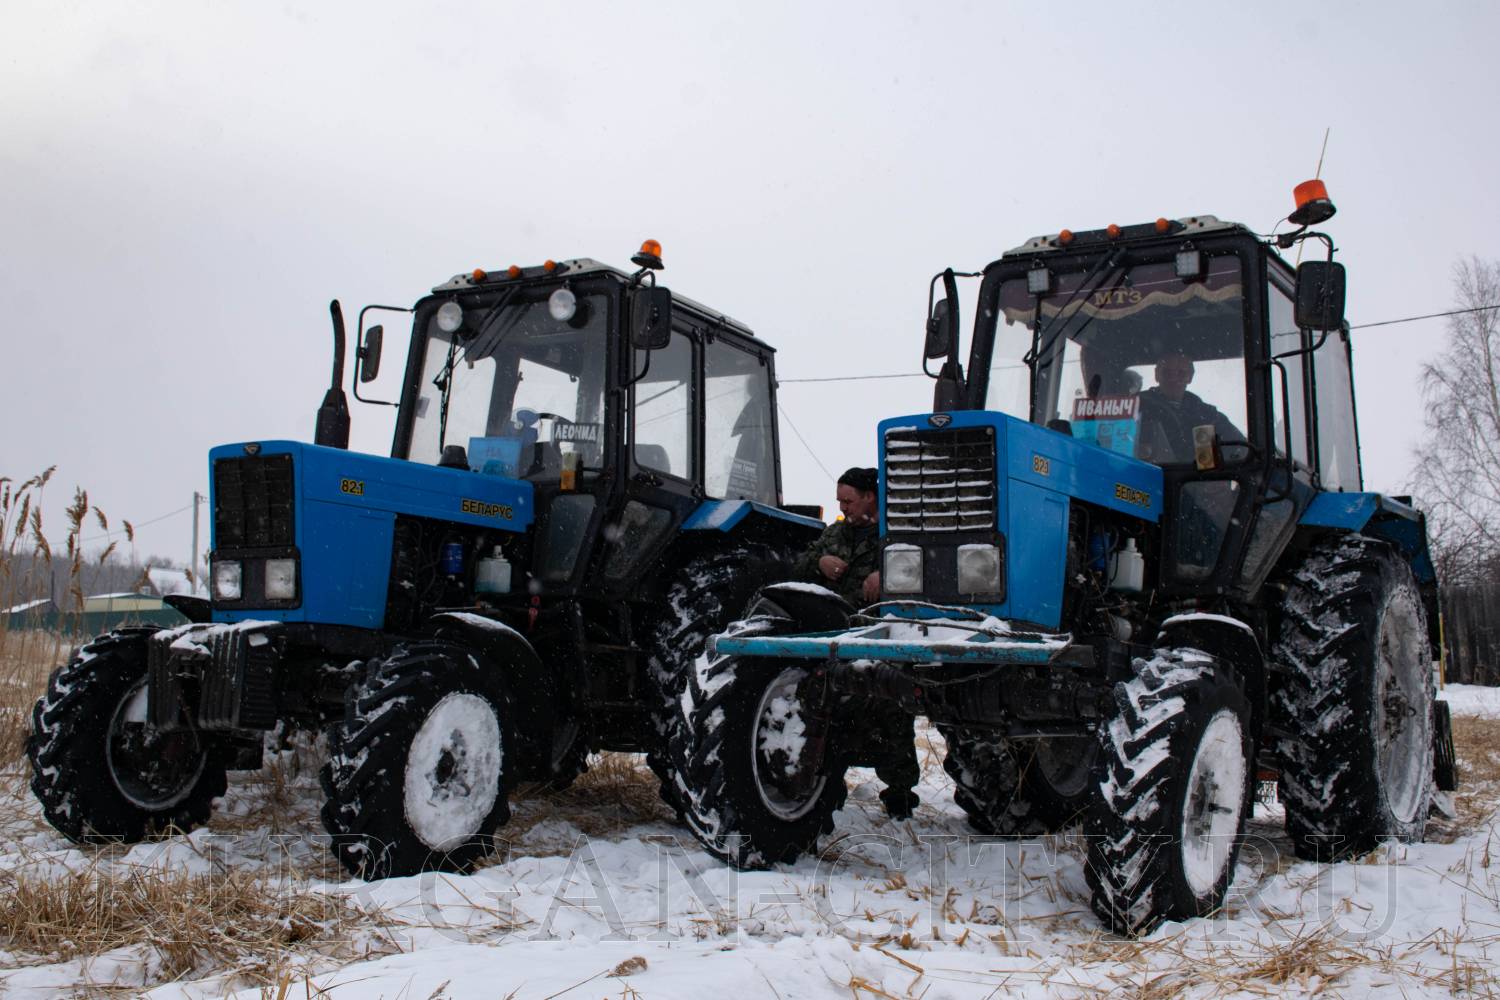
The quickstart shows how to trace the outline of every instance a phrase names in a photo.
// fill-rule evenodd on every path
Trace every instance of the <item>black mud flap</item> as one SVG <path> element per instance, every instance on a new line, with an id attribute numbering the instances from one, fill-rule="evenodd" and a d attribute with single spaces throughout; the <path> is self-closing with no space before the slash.
<path id="1" fill-rule="evenodd" d="M 1434 703 L 1434 783 L 1440 791 L 1451 792 L 1457 790 L 1457 773 L 1456 752 L 1453 737 L 1450 707 L 1446 701 L 1439 700 Z"/>

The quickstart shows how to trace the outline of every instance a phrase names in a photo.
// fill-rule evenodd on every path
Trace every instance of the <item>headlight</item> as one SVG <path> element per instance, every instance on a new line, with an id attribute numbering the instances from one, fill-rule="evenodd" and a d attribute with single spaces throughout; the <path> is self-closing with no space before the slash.
<path id="1" fill-rule="evenodd" d="M 463 311 L 457 302 L 449 301 L 440 306 L 436 315 L 436 320 L 439 330 L 446 333 L 452 333 L 458 330 L 462 323 L 463 317 Z"/>
<path id="2" fill-rule="evenodd" d="M 242 564 L 237 561 L 214 562 L 212 584 L 213 594 L 217 599 L 225 601 L 235 601 L 240 599 L 242 594 Z"/>
<path id="3" fill-rule="evenodd" d="M 265 564 L 265 597 L 271 600 L 293 600 L 296 596 L 296 559 L 270 559 Z"/>
<path id="4" fill-rule="evenodd" d="M 577 301 L 574 293 L 566 288 L 559 288 L 550 295 L 548 302 L 549 313 L 556 320 L 562 322 L 572 319 L 577 309 Z"/>
<path id="5" fill-rule="evenodd" d="M 957 576 L 958 592 L 968 594 L 998 594 L 1001 590 L 1001 560 L 999 548 L 992 544 L 965 544 L 959 546 L 957 554 Z"/>
<path id="6" fill-rule="evenodd" d="M 891 544 L 884 549 L 881 581 L 883 590 L 889 593 L 917 593 L 921 591 L 923 582 L 923 558 L 922 551 L 917 545 Z"/>

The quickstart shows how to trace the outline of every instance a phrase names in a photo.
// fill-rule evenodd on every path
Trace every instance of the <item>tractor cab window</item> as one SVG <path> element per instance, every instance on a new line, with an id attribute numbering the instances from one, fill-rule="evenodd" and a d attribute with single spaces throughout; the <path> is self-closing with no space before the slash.
<path id="1" fill-rule="evenodd" d="M 649 353 L 636 352 L 636 371 L 646 368 L 646 374 L 632 387 L 634 422 L 633 451 L 635 464 L 642 468 L 692 482 L 693 429 L 695 421 L 693 390 L 694 359 L 692 339 L 675 328 L 667 348 Z"/>
<path id="2" fill-rule="evenodd" d="M 1308 450 L 1304 363 L 1306 355 L 1298 353 L 1305 348 L 1303 332 L 1295 326 L 1293 298 L 1290 286 L 1273 279 L 1268 285 L 1268 317 L 1271 355 L 1286 371 L 1286 384 L 1284 393 L 1281 372 L 1274 364 L 1271 371 L 1273 418 L 1272 446 L 1277 457 L 1284 457 L 1289 443 L 1295 468 L 1310 469 Z"/>
<path id="3" fill-rule="evenodd" d="M 464 305 L 461 325 L 453 333 L 443 331 L 436 313 L 430 318 L 408 453 L 411 461 L 437 462 L 445 444 L 465 447 L 471 467 L 483 472 L 539 480 L 558 478 L 566 460 L 581 470 L 602 468 L 604 462 L 608 300 L 605 294 L 577 294 L 561 309 L 546 288 L 503 293 L 500 298 Z"/>
<path id="4" fill-rule="evenodd" d="M 776 501 L 774 447 L 769 370 L 761 359 L 720 339 L 705 346 L 705 492 L 712 497 L 749 499 L 775 505 Z"/>
<path id="5" fill-rule="evenodd" d="M 1193 465 L 1201 449 L 1213 451 L 1215 465 L 1247 456 L 1245 448 L 1225 455 L 1221 446 L 1244 442 L 1247 416 L 1241 271 L 1237 257 L 1208 257 L 1204 277 L 1187 280 L 1177 277 L 1173 261 L 1133 265 L 1089 275 L 1082 271 L 1059 274 L 1050 293 L 1039 300 L 1027 291 L 1025 277 L 1004 282 L 999 290 L 1005 324 L 1026 330 L 1034 357 L 1032 420 L 1102 447 L 1163 465 Z"/>
<path id="6" fill-rule="evenodd" d="M 1312 356 L 1316 398 L 1319 468 L 1323 489 L 1357 492 L 1362 490 L 1362 476 L 1357 442 L 1348 335 L 1345 331 L 1337 330 L 1329 333 Z M 1315 344 L 1320 334 L 1313 334 Z"/>

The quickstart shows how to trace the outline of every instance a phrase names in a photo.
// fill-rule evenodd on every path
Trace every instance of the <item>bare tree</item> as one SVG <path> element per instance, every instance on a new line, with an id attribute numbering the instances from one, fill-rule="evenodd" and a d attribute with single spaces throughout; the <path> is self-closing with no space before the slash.
<path id="1" fill-rule="evenodd" d="M 1455 309 L 1476 310 L 1449 317 L 1447 345 L 1436 361 L 1421 367 L 1426 433 L 1414 473 L 1414 488 L 1427 509 L 1433 551 L 1440 579 L 1447 585 L 1470 583 L 1493 577 L 1500 564 L 1500 310 L 1490 308 L 1500 303 L 1500 262 L 1473 256 L 1454 265 Z"/>

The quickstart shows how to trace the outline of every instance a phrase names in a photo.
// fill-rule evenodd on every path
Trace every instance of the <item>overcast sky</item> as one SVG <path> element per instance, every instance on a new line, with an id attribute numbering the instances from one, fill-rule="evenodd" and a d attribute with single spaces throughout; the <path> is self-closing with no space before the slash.
<path id="1" fill-rule="evenodd" d="M 207 450 L 218 442 L 311 436 L 331 357 L 326 302 L 409 304 L 454 272 L 585 255 L 623 266 L 644 237 L 663 242 L 666 285 L 739 318 L 776 346 L 781 377 L 916 371 L 928 278 L 946 265 L 975 270 L 1033 234 L 1209 213 L 1267 231 L 1292 208 L 1291 187 L 1314 174 L 1325 127 L 1333 129 L 1323 173 L 1340 214 L 1328 224 L 1349 270 L 1350 322 L 1370 322 L 1449 308 L 1451 265 L 1465 254 L 1500 256 L 1495 113 L 1500 5 L 1162 4 L 706 4 L 72 3 L 7 0 L 0 15 L 0 316 L 0 475 L 23 477 L 57 463 L 47 516 L 54 536 L 73 483 L 114 516 L 145 522 L 183 507 L 207 485 Z M 1445 324 L 1435 320 L 1356 333 L 1355 362 L 1367 487 L 1394 491 L 1404 482 L 1422 426 L 1416 367 L 1440 348 Z M 828 469 L 874 463 L 877 419 L 930 408 L 930 382 L 913 380 L 782 387 L 783 408 Z M 787 501 L 832 504 L 833 483 L 783 422 Z M 191 520 L 185 510 L 140 529 L 137 553 L 187 557 Z M 355 404 L 354 447 L 388 452 L 390 414 Z M 401 337 L 388 340 L 387 372 L 400 369 Z"/>

